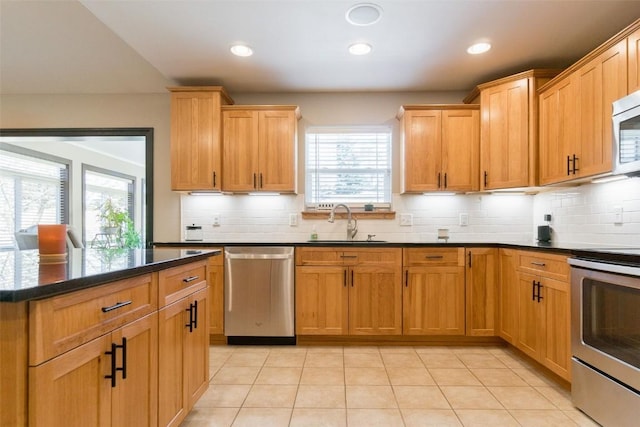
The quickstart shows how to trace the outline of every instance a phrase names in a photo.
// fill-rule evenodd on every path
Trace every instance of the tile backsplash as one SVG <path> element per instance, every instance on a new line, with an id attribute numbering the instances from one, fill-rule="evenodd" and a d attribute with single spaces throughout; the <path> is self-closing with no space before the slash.
<path id="1" fill-rule="evenodd" d="M 368 234 L 375 234 L 375 239 L 399 242 L 436 242 L 439 228 L 448 228 L 450 236 L 449 242 L 530 242 L 534 240 L 536 227 L 545 224 L 543 214 L 551 214 L 552 240 L 559 243 L 583 243 L 628 246 L 640 246 L 640 177 L 603 184 L 588 184 L 574 187 L 553 189 L 536 195 L 492 194 L 479 194 L 446 196 L 404 195 L 394 194 L 393 207 L 396 213 L 395 220 L 360 220 L 357 240 L 365 240 Z M 204 241 L 233 242 L 302 242 L 308 240 L 315 227 L 319 239 L 343 239 L 346 233 L 345 220 L 339 219 L 332 224 L 323 219 L 303 220 L 300 213 L 304 207 L 304 195 L 257 196 L 245 195 L 192 196 L 181 195 L 181 236 L 184 241 L 185 227 L 193 224 L 202 226 Z M 400 225 L 400 214 L 411 214 L 412 226 Z M 460 214 L 467 214 L 468 226 L 460 225 Z M 617 207 L 622 209 L 622 223 L 615 215 Z M 295 215 L 296 225 L 289 225 L 291 215 Z M 217 217 L 219 225 L 213 225 Z"/>

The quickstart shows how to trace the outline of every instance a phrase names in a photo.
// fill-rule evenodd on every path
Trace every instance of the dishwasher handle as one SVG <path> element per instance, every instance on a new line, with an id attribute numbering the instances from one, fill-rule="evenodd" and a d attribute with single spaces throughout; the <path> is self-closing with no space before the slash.
<path id="1" fill-rule="evenodd" d="M 230 253 L 225 253 L 225 257 L 228 259 L 246 259 L 257 260 L 255 259 L 262 260 L 260 259 L 267 260 L 290 259 L 294 256 L 290 254 L 280 254 L 258 253 L 236 253 L 238 254 Z"/>

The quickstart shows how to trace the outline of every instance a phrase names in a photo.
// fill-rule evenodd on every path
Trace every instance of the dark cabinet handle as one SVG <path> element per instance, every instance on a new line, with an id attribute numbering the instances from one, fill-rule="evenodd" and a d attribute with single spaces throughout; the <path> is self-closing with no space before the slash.
<path id="1" fill-rule="evenodd" d="M 447 186 L 447 173 L 445 173 L 444 176 L 444 187 L 446 190 Z"/>
<path id="2" fill-rule="evenodd" d="M 189 283 L 198 279 L 199 279 L 199 276 L 190 276 L 181 280 L 185 283 Z"/>
<path id="3" fill-rule="evenodd" d="M 355 271 L 351 270 L 351 286 L 353 289 L 354 285 L 354 272 Z"/>
<path id="4" fill-rule="evenodd" d="M 546 264 L 542 262 L 531 262 L 532 265 L 543 267 L 547 265 Z"/>
<path id="5" fill-rule="evenodd" d="M 568 154 L 567 159 L 567 175 L 570 175 L 571 173 L 571 158 Z"/>
<path id="6" fill-rule="evenodd" d="M 339 257 L 344 258 L 348 258 L 352 259 L 353 258 L 357 258 L 357 255 L 344 255 L 344 254 Z"/>
<path id="7" fill-rule="evenodd" d="M 197 329 L 198 327 L 198 301 L 196 300 L 193 305 L 194 310 L 192 311 L 194 312 L 193 316 L 193 320 L 194 328 Z"/>
<path id="8" fill-rule="evenodd" d="M 537 298 L 537 302 L 540 302 L 541 298 L 542 300 L 543 298 L 541 295 L 541 288 L 544 286 L 540 284 L 542 283 L 538 281 L 537 284 L 538 290 L 536 298 Z"/>
<path id="9" fill-rule="evenodd" d="M 253 188 L 256 189 L 256 173 L 253 173 Z"/>
<path id="10" fill-rule="evenodd" d="M 216 173 L 214 170 L 213 175 L 213 187 L 216 187 Z"/>
<path id="11" fill-rule="evenodd" d="M 488 175 L 487 171 L 484 171 L 484 186 L 485 188 L 488 184 Z"/>
<path id="12" fill-rule="evenodd" d="M 578 170 L 579 172 L 579 168 L 577 166 L 577 162 L 579 159 L 574 153 L 573 156 L 573 162 L 572 160 L 573 166 L 573 174 L 575 175 Z"/>
<path id="13" fill-rule="evenodd" d="M 532 301 L 535 301 L 536 297 L 536 281 L 534 280 L 532 280 Z"/>
<path id="14" fill-rule="evenodd" d="M 259 188 L 263 188 L 263 175 L 261 172 L 259 175 Z"/>
<path id="15" fill-rule="evenodd" d="M 128 305 L 132 304 L 132 301 L 127 301 L 123 302 L 117 302 L 114 305 L 106 307 L 102 307 L 101 310 L 104 313 L 106 313 L 120 308 Z"/>
<path id="16" fill-rule="evenodd" d="M 441 184 L 441 173 L 438 173 L 437 180 L 437 187 L 440 188 Z"/>
<path id="17" fill-rule="evenodd" d="M 343 272 L 343 283 L 344 287 L 347 287 L 347 272 L 346 268 Z"/>
<path id="18" fill-rule="evenodd" d="M 443 259 L 443 255 L 427 255 L 426 254 L 425 259 Z"/>
<path id="19" fill-rule="evenodd" d="M 408 287 L 409 282 L 407 281 L 409 280 L 408 275 L 409 274 L 408 270 L 405 270 L 405 287 Z"/>
<path id="20" fill-rule="evenodd" d="M 469 250 L 468 255 L 468 267 L 471 268 L 472 266 L 472 254 Z"/>
<path id="21" fill-rule="evenodd" d="M 106 379 L 110 379 L 112 388 L 116 387 L 116 374 L 118 371 L 122 372 L 122 379 L 126 379 L 127 364 L 126 360 L 127 358 L 127 354 L 126 350 L 127 346 L 127 341 L 125 337 L 123 337 L 121 346 L 114 343 L 111 344 L 111 350 L 104 353 L 112 357 L 110 362 L 111 368 L 111 374 L 103 376 Z M 117 349 L 122 349 L 122 367 L 117 367 Z"/>
<path id="22" fill-rule="evenodd" d="M 185 324 L 185 327 L 189 328 L 189 333 L 193 332 L 193 314 L 194 310 L 193 308 L 193 304 L 191 304 L 190 303 L 189 308 L 185 309 L 189 314 L 189 322 Z"/>

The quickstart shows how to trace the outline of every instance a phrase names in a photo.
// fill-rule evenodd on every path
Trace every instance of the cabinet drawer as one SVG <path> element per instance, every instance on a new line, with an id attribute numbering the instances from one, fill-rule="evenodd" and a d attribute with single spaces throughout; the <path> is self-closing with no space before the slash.
<path id="1" fill-rule="evenodd" d="M 404 266 L 426 266 L 430 265 L 435 266 L 464 266 L 464 248 L 408 248 L 404 249 Z"/>
<path id="2" fill-rule="evenodd" d="M 567 257 L 563 255 L 549 254 L 534 252 L 520 251 L 519 256 L 518 269 L 521 271 L 563 281 L 568 281 L 570 274 L 570 268 L 567 262 Z"/>
<path id="3" fill-rule="evenodd" d="M 116 328 L 153 312 L 158 309 L 157 276 L 149 274 L 138 276 L 104 285 L 30 303 L 29 322 L 29 364 L 34 366 L 87 342 Z"/>
<path id="4" fill-rule="evenodd" d="M 160 271 L 158 280 L 159 292 L 159 301 L 160 307 L 167 305 L 187 296 L 192 293 L 207 286 L 207 261 L 200 261 Z"/>
<path id="5" fill-rule="evenodd" d="M 298 248 L 296 254 L 296 265 L 343 265 L 347 266 L 356 265 L 401 265 L 402 257 L 402 249 L 398 248 Z"/>
<path id="6" fill-rule="evenodd" d="M 342 254 L 343 250 L 339 248 L 324 247 L 319 248 L 300 247 L 302 248 L 296 248 L 296 265 L 342 265 L 343 261 Z"/>

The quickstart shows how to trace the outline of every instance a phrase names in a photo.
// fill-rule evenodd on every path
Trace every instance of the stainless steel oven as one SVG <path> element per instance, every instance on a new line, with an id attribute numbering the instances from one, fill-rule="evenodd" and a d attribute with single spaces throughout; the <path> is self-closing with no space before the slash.
<path id="1" fill-rule="evenodd" d="M 619 427 L 640 425 L 640 265 L 605 262 L 588 259 L 573 258 L 568 261 L 572 267 L 571 278 L 572 378 L 572 396 L 573 404 L 602 425 Z"/>

